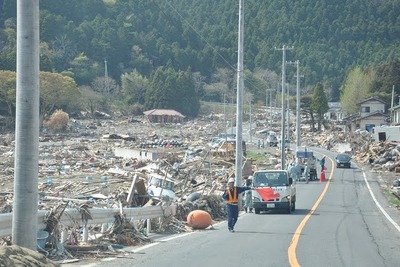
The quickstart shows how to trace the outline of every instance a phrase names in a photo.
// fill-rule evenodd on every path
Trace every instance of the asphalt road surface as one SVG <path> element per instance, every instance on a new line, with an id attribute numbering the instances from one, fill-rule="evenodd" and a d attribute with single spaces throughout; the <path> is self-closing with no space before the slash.
<path id="1" fill-rule="evenodd" d="M 336 169 L 333 164 L 334 153 L 316 150 L 317 157 L 327 156 L 326 164 L 328 168 L 325 182 L 298 183 L 296 210 L 290 215 L 276 212 L 256 214 L 252 213 L 241 213 L 234 233 L 228 232 L 226 221 L 215 225 L 213 229 L 159 238 L 154 243 L 141 247 L 128 247 L 127 251 L 134 252 L 129 259 L 111 258 L 81 261 L 74 264 L 66 264 L 62 266 L 94 266 L 181 267 L 194 267 L 215 266 L 222 267 L 249 266 L 253 267 L 278 266 L 346 266 L 351 267 L 364 266 L 383 267 L 400 266 L 400 213 L 388 203 L 377 182 L 378 174 L 363 170 L 353 163 L 351 169 Z"/>

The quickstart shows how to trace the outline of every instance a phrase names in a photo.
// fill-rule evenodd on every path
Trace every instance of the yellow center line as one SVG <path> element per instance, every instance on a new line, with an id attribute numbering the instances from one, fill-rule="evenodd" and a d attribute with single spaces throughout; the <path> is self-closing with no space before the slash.
<path id="1" fill-rule="evenodd" d="M 294 234 L 291 242 L 288 248 L 288 254 L 289 262 L 292 267 L 297 267 L 301 266 L 298 261 L 297 259 L 296 252 L 297 246 L 302 232 L 307 222 L 318 207 L 320 203 L 324 197 L 330 185 L 331 180 L 333 175 L 335 166 L 333 161 L 330 157 L 329 159 L 331 162 L 332 169 L 330 173 L 329 177 L 323 191 L 309 212 L 301 222 L 297 228 Z"/>

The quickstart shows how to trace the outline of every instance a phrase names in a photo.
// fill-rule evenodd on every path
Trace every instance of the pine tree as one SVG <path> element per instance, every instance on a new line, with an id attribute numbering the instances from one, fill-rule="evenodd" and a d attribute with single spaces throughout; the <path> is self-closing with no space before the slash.
<path id="1" fill-rule="evenodd" d="M 327 98 L 324 89 L 323 85 L 319 82 L 315 87 L 313 92 L 312 101 L 312 105 L 316 113 L 317 117 L 318 131 L 322 130 L 321 129 L 321 124 L 323 123 L 324 119 L 324 115 L 329 109 Z"/>

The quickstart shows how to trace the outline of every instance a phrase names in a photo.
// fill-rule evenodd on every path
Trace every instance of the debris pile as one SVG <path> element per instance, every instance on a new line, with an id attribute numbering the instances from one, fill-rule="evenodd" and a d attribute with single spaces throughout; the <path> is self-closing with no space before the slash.
<path id="1" fill-rule="evenodd" d="M 199 209 L 207 211 L 212 217 L 214 221 L 225 218 L 226 212 L 225 207 L 220 196 L 228 178 L 234 175 L 234 160 L 232 151 L 233 147 L 226 147 L 223 153 L 214 153 L 218 148 L 209 147 L 210 137 L 217 134 L 215 127 L 208 127 L 210 122 L 201 120 L 180 125 L 154 125 L 144 122 L 118 121 L 83 121 L 73 120 L 70 133 L 58 134 L 45 133 L 41 135 L 39 145 L 39 209 L 50 210 L 46 220 L 46 232 L 50 233 L 43 252 L 49 258 L 57 261 L 79 257 L 85 255 L 98 255 L 99 251 L 110 253 L 118 253 L 117 246 L 135 245 L 150 242 L 146 232 L 148 221 L 144 220 L 132 223 L 121 214 L 115 217 L 114 223 L 104 231 L 100 225 L 90 225 L 89 243 L 85 244 L 82 240 L 82 225 L 90 224 L 89 208 L 107 208 L 138 207 L 148 205 L 163 205 L 165 196 L 149 195 L 150 177 L 156 172 L 166 182 L 170 177 L 175 183 L 173 188 L 176 198 L 177 213 L 175 217 L 151 219 L 151 231 L 174 233 L 193 231 L 186 223 L 186 217 L 192 210 Z M 1 188 L 0 205 L 3 212 L 11 212 L 13 199 L 14 135 L 0 136 L 1 165 L 0 172 Z M 65 208 L 76 208 L 82 213 L 82 222 L 74 222 L 75 226 L 66 228 L 59 220 Z M 243 175 L 250 175 L 254 167 L 251 159 L 244 159 Z M 67 241 L 60 243 L 63 229 L 68 235 Z M 115 155 L 118 148 L 122 155 Z"/>
<path id="2" fill-rule="evenodd" d="M 104 255 L 111 253 L 118 253 L 119 246 L 143 244 L 152 240 L 146 236 L 149 226 L 153 232 L 179 233 L 193 230 L 186 223 L 187 215 L 194 210 L 203 210 L 209 213 L 214 221 L 225 219 L 226 209 L 221 197 L 227 180 L 235 175 L 235 146 L 230 143 L 210 143 L 211 139 L 224 131 L 223 123 L 215 115 L 213 120 L 202 118 L 180 124 L 150 124 L 145 119 L 111 120 L 109 116 L 102 120 L 72 120 L 70 132 L 62 134 L 45 133 L 41 135 L 39 146 L 39 186 L 40 198 L 39 209 L 50 210 L 46 223 L 46 230 L 50 235 L 46 248 L 47 257 L 59 260 L 87 255 L 99 256 L 99 250 Z M 394 171 L 400 164 L 399 155 L 400 147 L 391 143 L 372 143 L 369 135 L 362 132 L 350 135 L 342 131 L 315 133 L 305 133 L 301 140 L 304 145 L 325 147 L 340 152 L 349 152 L 357 162 L 368 164 L 377 171 Z M 139 207 L 147 205 L 161 205 L 172 200 L 177 207 L 175 216 L 150 220 L 146 221 L 131 222 L 121 214 L 116 215 L 113 224 L 105 230 L 99 225 L 91 226 L 91 235 L 90 244 L 82 244 L 82 226 L 90 222 L 89 207 L 106 208 Z M 0 206 L 3 213 L 12 211 L 14 163 L 14 135 L 0 135 L 0 175 L 1 185 Z M 257 160 L 244 156 L 243 177 L 247 177 L 257 170 L 263 168 L 280 168 L 280 150 L 274 147 L 258 147 L 254 144 L 247 144 L 247 152 L 252 151 L 261 154 L 262 160 Z M 76 208 L 82 213 L 82 221 L 69 228 L 67 241 L 60 246 L 61 232 L 60 217 L 66 208 Z M 263 129 L 267 126 L 259 121 L 253 129 L 255 139 L 264 139 Z M 289 150 L 287 156 L 287 163 L 294 159 L 293 153 Z"/>

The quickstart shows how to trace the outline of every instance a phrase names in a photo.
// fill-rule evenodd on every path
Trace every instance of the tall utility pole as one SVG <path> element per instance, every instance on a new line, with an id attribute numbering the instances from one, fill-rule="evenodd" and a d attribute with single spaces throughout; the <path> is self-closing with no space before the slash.
<path id="1" fill-rule="evenodd" d="M 239 0 L 239 21 L 238 48 L 237 85 L 237 110 L 236 133 L 236 157 L 235 166 L 235 181 L 237 186 L 241 186 L 242 180 L 242 159 L 243 155 L 242 148 L 242 136 L 243 104 L 244 87 L 243 66 L 243 45 L 244 39 L 243 35 L 244 27 L 243 11 L 244 7 L 244 0 Z M 241 201 L 238 202 L 241 203 Z"/>
<path id="2" fill-rule="evenodd" d="M 249 142 L 252 143 L 252 96 L 250 93 L 249 106 Z"/>
<path id="3" fill-rule="evenodd" d="M 223 100 L 224 104 L 223 102 L 224 112 L 224 130 L 225 140 L 227 140 L 227 135 L 226 120 L 226 94 L 224 94 L 223 96 Z"/>
<path id="4" fill-rule="evenodd" d="M 286 133 L 287 131 L 286 139 L 289 140 L 290 140 L 290 92 L 289 87 L 290 89 L 289 83 L 286 84 L 287 93 L 286 97 L 287 101 L 286 103 L 287 111 L 287 126 Z"/>
<path id="5" fill-rule="evenodd" d="M 108 74 L 107 60 L 104 60 L 105 67 L 105 71 L 104 86 L 105 86 L 104 90 L 107 95 L 109 95 L 110 91 L 109 87 Z"/>
<path id="6" fill-rule="evenodd" d="M 304 77 L 299 75 L 299 60 L 297 60 L 296 63 L 296 69 L 297 67 L 296 76 L 296 146 L 299 147 L 301 146 L 301 141 L 300 122 L 300 77 Z"/>
<path id="7" fill-rule="evenodd" d="M 231 126 L 231 134 L 233 134 L 233 120 L 235 112 L 234 105 L 234 98 L 232 94 L 232 98 L 231 111 L 232 111 L 231 114 L 231 124 L 230 122 Z"/>
<path id="8" fill-rule="evenodd" d="M 272 91 L 276 89 L 266 89 L 266 106 L 267 108 L 266 113 L 266 117 L 268 114 L 268 99 L 269 101 L 269 120 L 268 124 L 269 126 L 269 130 L 273 129 L 272 128 L 273 113 L 272 108 Z M 269 96 L 268 98 L 268 94 L 269 92 Z"/>
<path id="9" fill-rule="evenodd" d="M 14 170 L 14 194 L 12 228 L 12 242 L 17 245 L 28 248 L 36 251 L 37 235 L 38 192 L 39 118 L 39 0 L 17 0 L 17 58 L 16 102 L 15 156 Z"/>
<path id="10" fill-rule="evenodd" d="M 278 50 L 282 50 L 282 91 L 281 89 L 282 97 L 282 104 L 281 125 L 281 169 L 284 170 L 285 168 L 286 163 L 285 156 L 285 119 L 286 113 L 285 115 L 286 107 L 285 87 L 286 81 L 285 77 L 286 59 L 286 50 L 290 49 L 294 49 L 293 48 L 285 47 L 287 46 L 283 45 L 282 49 L 276 49 Z"/>
<path id="11" fill-rule="evenodd" d="M 301 142 L 300 123 L 300 78 L 305 76 L 299 74 L 299 60 L 298 60 L 294 62 L 288 62 L 288 64 L 296 64 L 296 89 L 296 147 L 300 147 L 301 146 Z"/>
<path id="12" fill-rule="evenodd" d="M 394 90 L 395 86 L 393 84 L 392 91 L 391 102 L 391 106 L 390 111 L 391 109 L 390 118 L 390 124 L 393 125 L 394 117 L 393 119 L 394 111 L 393 113 L 394 101 Z"/>

